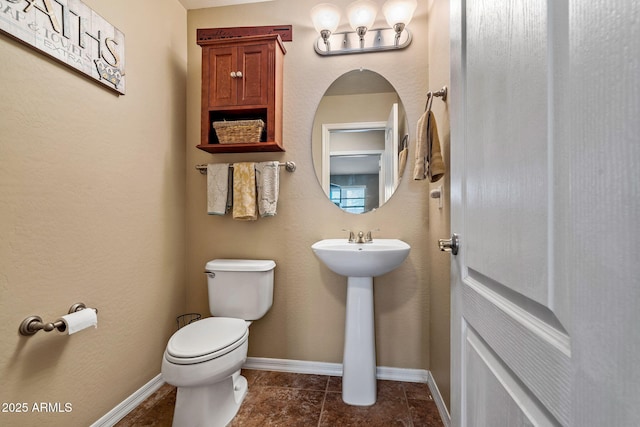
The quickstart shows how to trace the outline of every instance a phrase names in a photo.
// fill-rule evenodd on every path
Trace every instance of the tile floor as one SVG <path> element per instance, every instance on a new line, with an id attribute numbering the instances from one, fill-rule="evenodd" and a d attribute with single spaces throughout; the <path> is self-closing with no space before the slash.
<path id="1" fill-rule="evenodd" d="M 378 380 L 378 400 L 373 406 L 361 407 L 346 405 L 341 398 L 341 378 L 321 375 L 309 375 L 267 371 L 243 370 L 242 374 L 248 379 L 249 391 L 238 413 L 231 423 L 230 427 L 305 426 L 378 426 L 382 427 L 401 426 L 406 427 L 443 426 L 440 416 L 427 384 Z M 166 384 L 118 423 L 115 427 L 150 426 L 171 427 L 175 398 L 175 388 Z"/>

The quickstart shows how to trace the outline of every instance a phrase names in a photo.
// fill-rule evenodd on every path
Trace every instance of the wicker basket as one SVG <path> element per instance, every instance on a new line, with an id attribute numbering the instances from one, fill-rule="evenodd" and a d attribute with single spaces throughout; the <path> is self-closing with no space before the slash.
<path id="1" fill-rule="evenodd" d="M 212 124 L 218 138 L 219 144 L 248 143 L 256 143 L 260 142 L 263 129 L 265 125 L 263 121 L 259 119 L 257 120 L 218 121 Z"/>

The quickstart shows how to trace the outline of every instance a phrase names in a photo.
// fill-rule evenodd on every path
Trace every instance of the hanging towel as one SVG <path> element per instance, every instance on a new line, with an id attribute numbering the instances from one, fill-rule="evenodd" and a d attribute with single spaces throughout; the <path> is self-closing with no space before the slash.
<path id="1" fill-rule="evenodd" d="M 430 110 L 429 119 L 428 130 L 427 134 L 429 135 L 428 164 L 427 174 L 429 181 L 433 183 L 443 177 L 446 171 L 446 167 L 443 160 L 439 139 L 435 117 Z"/>
<path id="2" fill-rule="evenodd" d="M 417 123 L 415 161 L 413 175 L 414 180 L 422 180 L 426 178 L 427 156 L 428 142 L 426 141 L 427 127 L 427 121 L 430 111 L 426 111 L 419 119 Z"/>
<path id="3" fill-rule="evenodd" d="M 240 220 L 244 220 L 248 221 L 257 219 L 256 200 L 255 164 L 248 162 L 234 164 L 233 181 L 233 219 Z"/>
<path id="4" fill-rule="evenodd" d="M 417 136 L 415 160 L 414 171 L 414 180 L 422 180 L 428 178 L 430 182 L 434 182 L 440 179 L 444 174 L 446 170 L 442 157 L 435 118 L 431 110 L 427 110 L 420 118 L 417 125 Z"/>
<path id="5" fill-rule="evenodd" d="M 267 217 L 276 215 L 279 192 L 279 161 L 269 161 L 256 164 L 256 177 L 258 204 L 258 210 L 261 217 Z"/>
<path id="6" fill-rule="evenodd" d="M 400 178 L 402 177 L 404 172 L 407 160 L 408 150 L 408 148 L 405 148 L 400 151 L 398 158 L 399 158 L 398 165 L 399 163 L 398 169 L 399 173 L 398 174 Z"/>
<path id="7" fill-rule="evenodd" d="M 209 215 L 224 215 L 226 212 L 229 183 L 229 163 L 221 163 L 217 164 L 207 164 L 207 207 Z"/>

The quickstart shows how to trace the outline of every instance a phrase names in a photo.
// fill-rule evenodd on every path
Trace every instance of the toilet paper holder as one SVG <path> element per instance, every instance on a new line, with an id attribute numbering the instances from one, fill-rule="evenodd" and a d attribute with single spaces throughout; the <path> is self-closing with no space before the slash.
<path id="1" fill-rule="evenodd" d="M 42 329 L 47 333 L 56 329 L 60 332 L 64 332 L 66 328 L 65 324 L 61 319 L 55 322 L 43 323 L 41 316 L 29 316 L 22 321 L 19 327 L 19 333 L 24 336 L 30 336 L 35 334 Z M 69 315 L 87 308 L 84 303 L 76 303 L 71 306 L 68 312 Z M 98 309 L 92 308 L 97 313 Z"/>

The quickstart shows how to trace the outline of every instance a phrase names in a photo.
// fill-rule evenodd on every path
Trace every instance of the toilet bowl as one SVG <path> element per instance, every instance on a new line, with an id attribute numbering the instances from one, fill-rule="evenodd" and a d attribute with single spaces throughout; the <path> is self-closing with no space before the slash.
<path id="1" fill-rule="evenodd" d="M 249 329 L 251 321 L 261 318 L 272 305 L 274 262 L 261 260 L 214 260 L 206 264 L 211 314 L 215 316 L 192 323 L 178 330 L 170 339 L 164 352 L 161 370 L 164 381 L 178 387 L 173 422 L 173 427 L 225 427 L 236 414 L 248 390 L 247 381 L 239 372 L 247 357 Z"/>
<path id="2" fill-rule="evenodd" d="M 242 319 L 210 317 L 188 325 L 174 334 L 167 345 L 162 363 L 162 374 L 166 382 L 178 387 L 173 426 L 226 426 L 236 414 L 247 392 L 247 380 L 240 375 L 240 369 L 246 360 L 247 355 L 249 331 L 246 322 Z"/>

